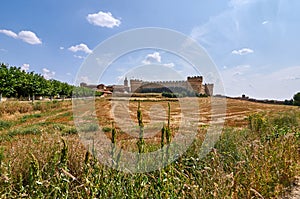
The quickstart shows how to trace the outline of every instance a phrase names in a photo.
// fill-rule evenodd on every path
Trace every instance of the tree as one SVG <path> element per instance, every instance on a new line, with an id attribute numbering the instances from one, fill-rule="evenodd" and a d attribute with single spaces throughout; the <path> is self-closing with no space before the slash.
<path id="1" fill-rule="evenodd" d="M 0 102 L 3 94 L 4 96 L 8 97 L 13 96 L 15 93 L 15 83 L 16 83 L 15 79 L 15 75 L 13 72 L 13 70 L 10 70 L 6 65 L 2 63 L 0 67 Z"/>
<path id="2" fill-rule="evenodd" d="M 72 91 L 74 87 L 66 83 L 63 83 L 57 80 L 49 80 L 45 79 L 42 75 L 32 72 L 27 73 L 19 67 L 11 66 L 2 63 L 0 66 L 0 102 L 3 96 L 10 97 L 15 97 L 19 98 L 28 96 L 28 99 L 34 101 L 36 95 L 43 96 L 50 96 L 51 99 L 56 96 L 59 95 L 63 97 L 69 97 L 72 95 Z M 82 90 L 83 96 L 91 92 L 86 90 Z"/>
<path id="3" fill-rule="evenodd" d="M 298 92 L 298 93 L 294 95 L 293 100 L 294 98 L 294 105 L 299 106 L 300 106 L 300 92 Z"/>

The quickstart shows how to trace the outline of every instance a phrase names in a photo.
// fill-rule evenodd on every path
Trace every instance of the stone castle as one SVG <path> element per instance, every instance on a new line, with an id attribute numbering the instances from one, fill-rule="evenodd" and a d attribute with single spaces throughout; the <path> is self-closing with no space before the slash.
<path id="1" fill-rule="evenodd" d="M 125 92 L 138 93 L 146 89 L 146 90 L 157 89 L 170 88 L 172 91 L 172 88 L 180 88 L 195 92 L 195 93 L 200 94 L 205 94 L 209 96 L 213 96 L 213 89 L 214 85 L 212 84 L 203 84 L 203 77 L 201 76 L 194 76 L 192 77 L 187 77 L 187 81 L 145 81 L 138 79 L 130 79 L 130 81 L 129 82 L 127 78 L 125 78 L 124 83 L 124 85 L 115 85 L 105 86 L 104 84 L 94 85 L 88 85 L 85 83 L 81 83 L 80 86 L 85 87 L 87 87 L 101 91 L 110 92 Z"/>

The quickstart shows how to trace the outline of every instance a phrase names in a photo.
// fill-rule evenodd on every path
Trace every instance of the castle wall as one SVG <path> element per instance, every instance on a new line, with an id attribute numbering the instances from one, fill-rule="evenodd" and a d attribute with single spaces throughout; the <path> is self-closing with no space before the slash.
<path id="1" fill-rule="evenodd" d="M 201 76 L 195 76 L 193 77 L 189 77 L 188 76 L 187 81 L 158 81 L 148 82 L 140 80 L 134 79 L 135 80 L 130 80 L 130 90 L 132 93 L 135 92 L 139 92 L 140 89 L 145 88 L 153 89 L 166 87 L 169 88 L 179 87 L 195 91 L 196 93 L 203 94 L 207 94 L 208 96 L 212 96 L 213 94 L 213 84 L 207 84 L 203 85 L 203 77 Z"/>
<path id="2" fill-rule="evenodd" d="M 143 85 L 147 85 L 148 88 L 154 88 L 158 86 L 159 87 L 179 87 L 186 88 L 187 90 L 188 86 L 186 81 L 156 81 L 154 82 L 144 82 Z M 152 86 L 154 87 L 151 87 Z"/>

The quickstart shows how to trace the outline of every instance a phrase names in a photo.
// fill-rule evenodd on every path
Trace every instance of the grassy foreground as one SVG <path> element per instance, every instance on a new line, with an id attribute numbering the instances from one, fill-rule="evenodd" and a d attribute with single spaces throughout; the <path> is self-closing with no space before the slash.
<path id="1" fill-rule="evenodd" d="M 24 104 L 1 104 L 0 109 L 1 114 L 0 125 L 0 198 L 279 198 L 285 194 L 293 183 L 295 176 L 300 175 L 300 109 L 292 109 L 274 113 L 257 113 L 247 116 L 247 126 L 237 128 L 231 127 L 225 128 L 220 140 L 216 143 L 214 148 L 203 160 L 198 157 L 201 140 L 195 140 L 193 144 L 183 156 L 163 169 L 147 173 L 133 174 L 115 170 L 100 163 L 89 153 L 84 148 L 79 141 L 78 136 L 72 122 L 71 106 L 70 102 L 46 102 L 48 103 Z"/>

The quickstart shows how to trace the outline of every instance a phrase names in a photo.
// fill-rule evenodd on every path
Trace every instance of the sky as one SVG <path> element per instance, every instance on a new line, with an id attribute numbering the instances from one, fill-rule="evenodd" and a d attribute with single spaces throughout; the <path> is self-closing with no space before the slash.
<path id="1" fill-rule="evenodd" d="M 80 67 L 98 45 L 117 34 L 136 28 L 153 27 L 165 28 L 179 32 L 193 39 L 204 48 L 215 64 L 222 80 L 226 96 L 240 96 L 244 94 L 253 98 L 264 99 L 291 99 L 295 93 L 300 91 L 300 38 L 300 1 L 296 0 L 189 0 L 185 1 L 173 0 L 153 0 L 149 1 L 133 0 L 91 0 L 87 1 L 81 0 L 28 0 L 24 1 L 14 0 L 2 0 L 0 16 L 0 62 L 20 67 L 24 70 L 39 73 L 48 79 L 52 78 L 73 84 Z M 127 75 L 131 78 L 146 78 L 142 76 L 135 76 L 127 72 L 140 65 L 154 64 L 157 70 L 157 65 L 179 71 L 181 77 L 177 76 L 173 79 L 182 80 L 188 75 L 196 75 L 191 66 L 179 57 L 163 50 L 151 49 L 143 49 L 122 56 L 111 65 L 101 79 L 101 83 L 110 84 L 115 84 Z M 173 78 L 167 75 L 165 81 Z M 84 77 L 79 77 L 84 81 L 89 81 Z M 208 78 L 204 77 L 204 81 Z"/>

